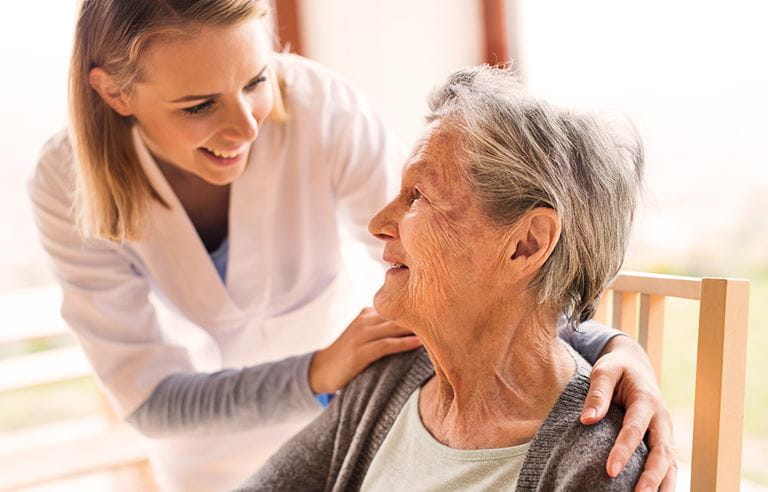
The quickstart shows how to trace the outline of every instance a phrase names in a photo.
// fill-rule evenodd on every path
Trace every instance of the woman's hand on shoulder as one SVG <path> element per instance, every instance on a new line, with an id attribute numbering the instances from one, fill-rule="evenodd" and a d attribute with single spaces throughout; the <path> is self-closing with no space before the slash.
<path id="1" fill-rule="evenodd" d="M 363 309 L 347 328 L 330 346 L 315 353 L 310 365 L 309 374 L 309 385 L 315 393 L 332 393 L 342 388 L 373 362 L 385 356 L 414 349 L 421 346 L 420 340 L 407 329 L 383 318 L 372 308 L 368 307 Z"/>
<path id="2" fill-rule="evenodd" d="M 644 470 L 636 485 L 635 492 L 650 490 L 673 491 L 675 487 L 677 468 L 671 418 L 665 406 L 654 372 L 644 351 L 637 343 L 625 336 L 616 336 L 606 346 L 601 357 L 595 363 L 592 371 L 590 387 L 581 417 L 581 422 L 588 425 L 596 423 L 606 415 L 612 399 L 626 410 L 621 430 L 607 460 L 606 469 L 610 476 L 616 477 L 624 467 L 648 431 L 649 453 Z"/>

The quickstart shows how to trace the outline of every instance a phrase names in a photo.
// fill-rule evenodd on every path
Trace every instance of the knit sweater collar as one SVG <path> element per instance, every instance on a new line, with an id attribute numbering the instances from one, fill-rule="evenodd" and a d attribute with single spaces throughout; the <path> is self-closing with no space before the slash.
<path id="1" fill-rule="evenodd" d="M 568 345 L 569 352 L 574 359 L 576 368 L 572 377 L 532 440 L 520 473 L 517 487 L 518 491 L 535 490 L 538 484 L 553 448 L 562 438 L 564 430 L 579 416 L 589 385 L 590 365 Z M 395 387 L 381 410 L 379 417 L 373 426 L 347 479 L 338 481 L 336 485 L 344 484 L 352 485 L 355 489 L 359 488 L 375 455 L 410 395 L 434 376 L 435 371 L 426 351 L 422 348 L 413 352 L 411 363 L 402 365 L 405 369 L 399 384 Z"/>

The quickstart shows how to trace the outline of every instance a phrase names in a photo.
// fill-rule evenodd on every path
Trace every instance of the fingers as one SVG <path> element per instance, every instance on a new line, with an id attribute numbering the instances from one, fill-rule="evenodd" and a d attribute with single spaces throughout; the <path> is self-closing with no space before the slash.
<path id="1" fill-rule="evenodd" d="M 667 490 L 673 491 L 676 479 L 676 467 L 672 458 L 672 452 L 666 448 L 656 447 L 651 450 L 646 461 L 644 469 L 635 487 L 635 492 L 642 492 L 659 490 L 660 486 L 662 491 Z M 661 485 L 665 482 L 664 486 Z"/>
<path id="2" fill-rule="evenodd" d="M 373 308 L 369 307 L 364 307 L 360 312 L 350 324 L 348 329 L 354 329 L 355 327 L 368 326 L 379 323 L 387 321 L 378 314 Z"/>
<path id="3" fill-rule="evenodd" d="M 606 369 L 596 364 L 591 374 L 591 381 L 589 390 L 584 405 L 580 419 L 581 423 L 588 425 L 594 424 L 599 421 L 606 415 L 616 386 L 621 376 L 622 372 L 620 367 Z"/>
<path id="4" fill-rule="evenodd" d="M 615 443 L 609 454 L 606 465 L 606 469 L 610 477 L 616 477 L 622 470 L 637 447 L 641 443 L 655 410 L 655 406 L 650 398 L 639 398 L 629 404 L 624 418 L 622 427 Z M 656 468 L 651 468 L 654 473 L 659 470 Z M 656 485 L 661 482 L 662 473 Z M 648 468 L 648 461 L 646 464 L 646 471 Z"/>
<path id="5" fill-rule="evenodd" d="M 417 336 L 412 335 L 408 336 L 381 339 L 374 343 L 378 345 L 377 349 L 383 356 L 410 350 L 417 348 L 422 345 L 420 340 Z"/>
<path id="6" fill-rule="evenodd" d="M 661 411 L 651 422 L 648 442 L 650 450 L 643 472 L 637 483 L 635 491 L 654 490 L 660 489 L 662 492 L 673 491 L 675 486 L 677 473 L 676 454 L 672 432 L 671 419 L 667 411 Z"/>
<path id="7" fill-rule="evenodd" d="M 365 336 L 366 340 L 371 340 L 389 337 L 400 337 L 409 335 L 413 335 L 412 331 L 388 320 L 387 321 L 370 326 L 366 330 Z"/>
<path id="8" fill-rule="evenodd" d="M 410 330 L 399 325 L 392 321 L 387 320 L 381 317 L 373 308 L 368 307 L 363 309 L 346 330 L 346 337 L 356 345 L 364 344 L 380 338 L 413 335 Z"/>
<path id="9" fill-rule="evenodd" d="M 367 361 L 366 365 L 382 357 L 396 353 L 412 350 L 421 346 L 421 342 L 417 336 L 411 335 L 410 336 L 382 338 L 374 340 L 363 347 L 361 351 L 364 357 Z"/>
<path id="10" fill-rule="evenodd" d="M 396 353 L 412 350 L 421 346 L 421 341 L 410 330 L 383 318 L 372 308 L 364 308 L 342 336 L 345 340 L 345 349 L 353 354 L 353 367 L 355 372 L 361 371 L 370 364 L 382 357 Z"/>
<path id="11" fill-rule="evenodd" d="M 673 453 L 673 461 L 672 461 L 666 476 L 662 482 L 661 486 L 659 490 L 662 492 L 674 492 L 676 488 L 677 470 L 677 466 L 676 457 Z"/>
<path id="12" fill-rule="evenodd" d="M 373 333 L 381 333 L 381 336 L 398 336 L 412 333 L 409 330 L 401 327 L 395 323 L 382 317 L 372 307 L 367 307 L 362 309 L 356 318 L 349 325 L 348 330 L 355 331 L 363 331 L 369 333 L 374 329 Z"/>

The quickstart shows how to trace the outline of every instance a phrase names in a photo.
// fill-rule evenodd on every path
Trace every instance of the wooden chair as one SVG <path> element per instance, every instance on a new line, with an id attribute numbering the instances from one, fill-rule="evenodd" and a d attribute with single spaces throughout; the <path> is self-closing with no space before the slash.
<path id="1" fill-rule="evenodd" d="M 631 272 L 622 272 L 603 296 L 594 320 L 611 325 L 637 339 L 647 352 L 657 376 L 660 377 L 661 369 L 665 298 L 670 297 L 699 300 L 699 316 L 691 477 L 691 491 L 737 491 L 740 483 L 748 313 L 749 281 L 715 278 L 694 278 Z"/>

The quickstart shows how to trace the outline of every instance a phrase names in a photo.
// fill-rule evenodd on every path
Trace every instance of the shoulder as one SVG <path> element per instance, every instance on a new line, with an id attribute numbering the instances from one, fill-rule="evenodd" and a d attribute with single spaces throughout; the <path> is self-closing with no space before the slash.
<path id="1" fill-rule="evenodd" d="M 423 384 L 435 373 L 424 348 L 412 351 L 388 356 L 373 363 L 349 383 L 334 401 L 331 406 L 337 405 L 339 413 L 342 417 L 342 434 L 352 435 L 368 435 L 368 445 L 378 446 L 410 394 Z"/>
<path id="2" fill-rule="evenodd" d="M 387 356 L 373 363 L 351 381 L 343 391 L 343 396 L 346 401 L 370 402 L 372 397 L 386 397 L 404 389 L 409 394 L 435 373 L 424 348 L 420 348 L 412 351 Z"/>
<path id="3" fill-rule="evenodd" d="M 276 54 L 275 59 L 278 76 L 282 83 L 282 87 L 289 101 L 297 99 L 301 101 L 312 99 L 323 101 L 332 100 L 334 104 L 343 107 L 352 107 L 362 104 L 367 104 L 366 99 L 342 76 L 328 68 L 316 62 L 297 55 L 287 54 Z"/>
<path id="4" fill-rule="evenodd" d="M 619 476 L 615 478 L 608 477 L 606 470 L 606 463 L 609 454 L 621 429 L 624 413 L 619 407 L 612 405 L 604 419 L 593 425 L 587 426 L 575 421 L 563 442 L 570 444 L 560 450 L 560 461 L 571 469 L 572 482 L 580 487 L 591 490 L 630 490 L 640 477 L 648 452 L 644 443 L 640 444 Z"/>
<path id="5" fill-rule="evenodd" d="M 75 181 L 74 156 L 67 129 L 62 129 L 46 141 L 41 150 L 38 162 L 28 182 L 28 189 L 33 199 L 39 198 L 45 195 L 67 195 L 74 192 Z M 60 196 L 57 198 L 70 198 L 64 196 Z"/>
<path id="6" fill-rule="evenodd" d="M 624 414 L 619 407 L 612 404 L 606 417 L 596 424 L 589 426 L 581 424 L 579 417 L 589 386 L 589 376 L 582 366 L 562 394 L 532 442 L 525 465 L 530 483 L 538 483 L 538 489 L 558 486 L 558 490 L 630 490 L 641 474 L 648 451 L 644 443 L 639 446 L 621 474 L 615 478 L 609 477 L 606 471 L 606 460 L 621 428 Z"/>
<path id="7" fill-rule="evenodd" d="M 367 100 L 347 81 L 340 75 L 318 63 L 296 55 L 288 54 L 277 54 L 274 59 L 278 75 L 290 112 L 293 106 L 301 106 L 311 105 L 316 108 L 324 107 L 338 111 L 354 111 L 368 106 Z M 330 102 L 334 107 L 327 107 Z"/>

